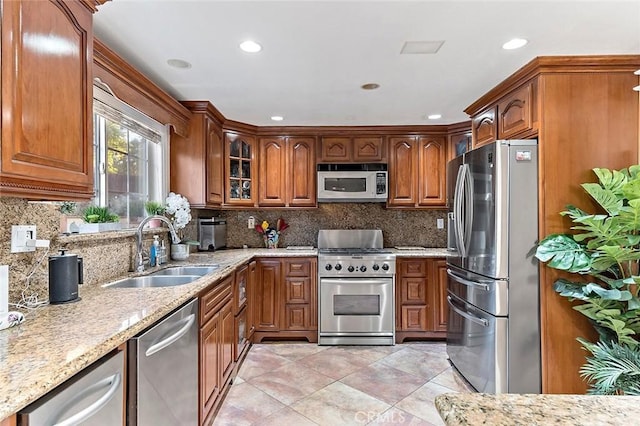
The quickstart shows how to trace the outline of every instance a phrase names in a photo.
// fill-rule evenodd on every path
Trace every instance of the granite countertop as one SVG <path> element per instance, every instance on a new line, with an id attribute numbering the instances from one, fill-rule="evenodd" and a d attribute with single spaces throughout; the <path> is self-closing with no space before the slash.
<path id="1" fill-rule="evenodd" d="M 240 265 L 245 263 L 253 257 L 292 257 L 317 256 L 317 250 L 256 249 L 241 249 L 237 250 L 223 250 L 212 253 L 193 253 L 187 261 L 171 263 L 166 266 L 220 264 L 219 269 L 189 284 L 172 287 L 156 288 L 117 288 L 105 289 L 98 285 L 79 287 L 81 301 L 75 303 L 59 305 L 48 305 L 27 314 L 25 322 L 18 326 L 0 331 L 0 420 L 18 411 L 123 343 L 197 295 L 211 284 L 227 275 Z"/>
<path id="2" fill-rule="evenodd" d="M 452 254 L 445 248 L 433 248 L 411 247 L 403 247 L 399 248 L 395 247 L 390 251 L 398 257 L 446 257 Z"/>
<path id="3" fill-rule="evenodd" d="M 578 425 L 593 426 L 637 424 L 640 414 L 640 407 L 638 397 L 628 396 L 561 395 L 549 394 L 540 395 L 530 394 L 507 394 L 450 393 L 436 396 L 435 404 L 446 425 L 489 425 L 493 426 L 544 425 Z"/>

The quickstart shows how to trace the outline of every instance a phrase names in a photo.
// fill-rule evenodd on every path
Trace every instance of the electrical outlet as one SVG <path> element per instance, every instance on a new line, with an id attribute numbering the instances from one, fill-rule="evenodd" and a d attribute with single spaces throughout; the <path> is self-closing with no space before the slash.
<path id="1" fill-rule="evenodd" d="M 248 229 L 253 229 L 255 226 L 255 218 L 252 216 L 251 215 L 248 219 Z"/>
<path id="2" fill-rule="evenodd" d="M 28 252 L 35 251 L 35 244 L 33 243 L 36 239 L 36 225 L 13 225 L 11 232 L 11 253 Z"/>
<path id="3" fill-rule="evenodd" d="M 438 218 L 437 221 L 437 229 L 444 229 L 444 219 L 440 218 Z"/>

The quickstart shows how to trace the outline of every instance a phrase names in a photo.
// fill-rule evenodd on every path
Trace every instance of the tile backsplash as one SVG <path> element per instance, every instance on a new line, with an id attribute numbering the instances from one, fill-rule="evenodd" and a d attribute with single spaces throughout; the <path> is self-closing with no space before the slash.
<path id="1" fill-rule="evenodd" d="M 446 247 L 446 229 L 437 229 L 436 219 L 446 219 L 446 210 L 414 210 L 386 209 L 382 203 L 321 203 L 317 209 L 247 210 L 215 211 L 198 210 L 196 214 L 200 217 L 219 217 L 227 219 L 227 246 L 231 248 L 240 248 L 245 244 L 250 247 L 263 247 L 262 237 L 254 230 L 248 228 L 248 218 L 253 216 L 257 225 L 265 220 L 274 225 L 277 218 L 282 217 L 291 226 L 280 235 L 280 247 L 291 245 L 303 245 L 316 246 L 318 230 L 323 229 L 382 229 L 385 247 L 405 246 Z"/>

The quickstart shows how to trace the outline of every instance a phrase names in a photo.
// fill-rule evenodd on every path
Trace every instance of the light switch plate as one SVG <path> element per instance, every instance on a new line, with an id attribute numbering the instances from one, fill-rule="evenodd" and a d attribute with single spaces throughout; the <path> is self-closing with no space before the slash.
<path id="1" fill-rule="evenodd" d="M 36 225 L 13 225 L 11 232 L 11 253 L 27 252 L 31 252 L 35 251 L 35 244 L 28 244 L 27 241 L 30 240 L 36 240 Z"/>
<path id="2" fill-rule="evenodd" d="M 253 216 L 249 216 L 248 221 L 248 229 L 253 229 L 255 226 L 255 218 Z"/>
<path id="3" fill-rule="evenodd" d="M 440 218 L 438 218 L 437 221 L 437 229 L 444 229 L 444 219 Z"/>

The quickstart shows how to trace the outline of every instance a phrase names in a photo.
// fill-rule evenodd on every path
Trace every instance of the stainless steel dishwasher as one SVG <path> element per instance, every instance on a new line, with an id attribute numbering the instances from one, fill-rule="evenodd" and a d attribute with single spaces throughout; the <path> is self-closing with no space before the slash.
<path id="1" fill-rule="evenodd" d="M 198 420 L 198 305 L 196 298 L 163 319 L 154 326 L 136 337 L 129 340 L 128 347 L 128 425 L 152 426 L 167 425 L 196 425 Z"/>
<path id="2" fill-rule="evenodd" d="M 34 426 L 47 426 L 54 425 L 59 426 L 90 425 L 99 426 L 124 424 L 124 394 L 123 387 L 124 355 L 121 350 L 114 355 L 106 356 L 85 369 L 43 397 L 26 407 L 18 413 L 19 424 Z"/>

